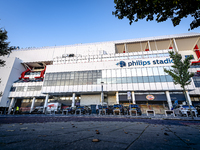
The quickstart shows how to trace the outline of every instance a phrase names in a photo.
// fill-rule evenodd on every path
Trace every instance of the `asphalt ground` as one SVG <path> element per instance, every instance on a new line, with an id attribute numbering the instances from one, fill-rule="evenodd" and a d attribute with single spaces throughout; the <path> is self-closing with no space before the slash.
<path id="1" fill-rule="evenodd" d="M 122 150 L 131 149 L 147 150 L 156 149 L 183 149 L 200 150 L 200 119 L 198 117 L 193 120 L 191 118 L 183 117 L 148 116 L 150 117 L 142 116 L 116 116 L 110 115 L 111 116 L 84 115 L 40 115 L 0 115 L 0 149 L 3 150 L 15 149 L 26 150 L 39 149 L 43 150 L 56 149 L 85 149 L 83 150 L 106 149 L 124 149 Z"/>

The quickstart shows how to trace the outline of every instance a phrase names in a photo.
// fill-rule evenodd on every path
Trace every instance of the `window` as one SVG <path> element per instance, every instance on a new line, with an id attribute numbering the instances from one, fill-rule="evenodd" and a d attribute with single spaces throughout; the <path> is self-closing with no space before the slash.
<path id="1" fill-rule="evenodd" d="M 185 58 L 189 58 L 187 57 L 192 56 L 192 59 L 194 59 L 194 56 L 192 55 L 185 55 Z"/>
<path id="2" fill-rule="evenodd" d="M 200 87 L 200 77 L 198 76 L 194 76 L 193 78 L 192 76 L 195 86 L 196 87 Z"/>
<path id="3" fill-rule="evenodd" d="M 154 81 L 157 82 L 161 82 L 160 79 L 160 77 L 158 76 L 154 76 Z"/>

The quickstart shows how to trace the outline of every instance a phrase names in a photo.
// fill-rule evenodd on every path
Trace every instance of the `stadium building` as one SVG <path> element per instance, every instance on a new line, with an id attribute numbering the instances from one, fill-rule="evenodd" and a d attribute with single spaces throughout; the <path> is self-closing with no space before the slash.
<path id="1" fill-rule="evenodd" d="M 154 109 L 156 113 L 163 114 L 165 109 L 171 109 L 174 102 L 182 103 L 186 100 L 180 85 L 175 85 L 171 77 L 163 71 L 164 68 L 170 69 L 173 61 L 169 56 L 168 51 L 176 51 L 181 54 L 184 59 L 190 55 L 193 55 L 190 71 L 196 73 L 193 78 L 191 84 L 186 87 L 187 91 L 187 97 L 192 105 L 196 105 L 200 104 L 200 77 L 198 73 L 200 72 L 200 33 L 190 33 L 184 34 L 163 36 L 116 41 L 62 46 L 36 48 L 18 49 L 12 51 L 9 55 L 0 58 L 6 61 L 6 65 L 0 68 L 0 76 L 1 80 L 0 87 L 2 94 L 0 98 L 0 108 L 2 111 L 6 109 L 9 113 L 13 107 L 19 106 L 22 111 L 32 112 L 35 106 L 42 106 L 46 108 L 48 103 L 53 102 L 58 102 L 62 104 L 62 108 L 88 105 L 105 104 L 109 105 L 118 104 L 128 105 L 130 103 L 138 104 L 144 113 L 146 109 Z"/>

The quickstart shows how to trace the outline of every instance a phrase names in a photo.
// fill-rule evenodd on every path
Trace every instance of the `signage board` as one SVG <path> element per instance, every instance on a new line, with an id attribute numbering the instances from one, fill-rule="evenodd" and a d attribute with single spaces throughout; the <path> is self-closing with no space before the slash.
<path id="1" fill-rule="evenodd" d="M 127 92 L 127 99 L 130 100 L 131 100 L 131 92 Z"/>
<path id="2" fill-rule="evenodd" d="M 152 95 L 148 95 L 147 94 L 146 99 L 150 100 L 154 100 L 156 98 Z"/>

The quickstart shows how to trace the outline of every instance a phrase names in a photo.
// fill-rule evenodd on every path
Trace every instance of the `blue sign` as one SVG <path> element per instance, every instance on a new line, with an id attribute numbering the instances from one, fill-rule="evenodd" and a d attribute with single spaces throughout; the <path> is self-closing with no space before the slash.
<path id="1" fill-rule="evenodd" d="M 120 65 L 120 67 L 122 67 L 126 66 L 126 63 L 124 61 L 121 61 L 115 65 Z"/>
<path id="2" fill-rule="evenodd" d="M 153 64 L 154 65 L 161 64 L 165 64 L 174 63 L 173 60 L 174 59 L 167 58 L 164 60 L 158 60 L 158 59 L 151 61 L 153 62 L 148 61 L 138 60 L 130 62 L 128 62 L 128 67 L 133 66 L 144 66 Z M 126 63 L 124 61 L 121 61 L 115 65 L 120 65 L 120 67 L 122 67 L 126 66 Z"/>

